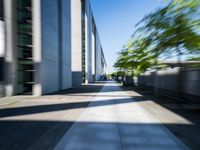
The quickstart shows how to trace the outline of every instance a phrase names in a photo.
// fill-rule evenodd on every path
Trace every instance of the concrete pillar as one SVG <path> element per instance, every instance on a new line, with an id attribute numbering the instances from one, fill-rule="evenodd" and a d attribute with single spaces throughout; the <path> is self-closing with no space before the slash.
<path id="1" fill-rule="evenodd" d="M 5 31 L 4 33 L 5 29 L 5 26 L 3 21 L 1 19 L 0 21 L 0 97 L 4 95 L 4 67 L 5 69 L 4 64 L 5 47 Z"/>
<path id="2" fill-rule="evenodd" d="M 96 48 L 95 56 L 96 54 L 95 59 L 95 70 L 96 68 L 95 73 L 95 77 L 96 75 L 95 80 L 99 81 L 97 80 L 100 80 L 101 76 L 101 67 L 102 69 L 101 64 L 102 66 L 101 59 L 101 51 L 102 47 L 101 49 L 101 44 L 99 36 L 97 30 L 96 31 L 96 39 L 95 50 Z"/>
<path id="3" fill-rule="evenodd" d="M 61 53 L 60 54 L 60 58 L 58 59 L 62 60 L 60 66 L 61 64 L 61 84 L 61 90 L 62 90 L 73 87 L 72 86 L 72 51 L 71 44 L 72 46 L 71 26 L 72 28 L 71 21 L 71 2 L 75 0 L 59 0 L 60 2 L 61 7 L 60 12 L 61 10 L 60 15 L 61 22 L 60 29 L 60 49 Z M 82 28 L 78 29 L 81 30 L 81 29 Z M 78 54 L 81 55 L 81 54 L 82 53 Z M 81 48 L 81 45 L 80 46 Z"/>
<path id="4" fill-rule="evenodd" d="M 17 55 L 16 50 L 17 52 L 16 39 L 16 17 L 16 7 L 15 0 L 4 0 L 4 7 L 5 21 L 6 31 L 6 35 L 5 42 L 6 40 L 5 46 L 6 50 L 5 55 L 5 66 L 6 70 L 5 75 L 5 96 L 11 96 L 15 94 L 16 94 L 16 90 L 17 68 L 17 61 L 16 57 Z"/>
<path id="5" fill-rule="evenodd" d="M 87 70 L 86 77 L 86 83 L 88 83 L 92 82 L 92 16 L 93 18 L 92 13 L 91 7 L 89 1 L 90 0 L 85 0 L 85 5 L 86 17 L 85 22 L 86 28 L 85 32 L 86 38 L 86 72 Z"/>
<path id="6" fill-rule="evenodd" d="M 32 0 L 32 7 L 33 13 L 32 11 L 33 19 L 33 52 L 33 59 L 35 66 L 35 73 L 34 78 L 35 84 L 33 86 L 33 94 L 34 96 L 38 96 L 42 95 L 41 75 L 41 64 L 42 59 L 41 50 L 42 52 L 41 43 L 41 1 L 39 0 Z"/>
<path id="7" fill-rule="evenodd" d="M 71 51 L 72 63 L 72 82 L 73 86 L 81 85 L 82 81 L 82 15 L 81 0 L 71 0 L 71 45 L 72 53 Z"/>
<path id="8" fill-rule="evenodd" d="M 96 48 L 95 44 L 96 46 L 95 42 L 96 40 L 95 39 L 95 35 L 96 34 L 92 33 L 92 82 L 96 81 L 95 80 L 96 74 L 96 56 L 95 58 L 96 54 L 96 49 L 95 46 Z"/>
<path id="9" fill-rule="evenodd" d="M 88 34 L 89 36 L 88 31 L 88 17 L 86 13 L 85 16 L 85 75 L 86 73 L 85 78 L 85 84 L 88 84 L 89 82 L 89 65 L 88 67 L 89 61 L 88 63 L 89 59 L 88 58 L 89 54 L 89 50 L 88 46 L 89 48 L 88 44 L 89 46 L 88 41 Z"/>

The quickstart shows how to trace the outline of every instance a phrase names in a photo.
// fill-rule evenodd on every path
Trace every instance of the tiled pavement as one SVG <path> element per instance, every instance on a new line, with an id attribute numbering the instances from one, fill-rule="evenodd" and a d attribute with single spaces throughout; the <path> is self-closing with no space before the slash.
<path id="1" fill-rule="evenodd" d="M 39 97 L 17 97 L 0 99 L 0 150 L 30 149 L 35 150 L 53 149 L 58 150 L 66 149 L 67 150 L 123 150 L 147 150 L 178 149 L 182 150 L 191 148 L 194 149 L 198 147 L 196 146 L 191 147 L 191 140 L 182 139 L 174 133 L 177 132 L 181 132 L 177 129 L 173 130 L 167 127 L 176 126 L 181 126 L 191 127 L 194 123 L 189 119 L 155 102 L 147 97 L 140 94 L 130 89 L 124 89 L 120 87 L 120 85 L 112 81 L 105 82 L 101 82 L 61 92 L 56 94 Z"/>

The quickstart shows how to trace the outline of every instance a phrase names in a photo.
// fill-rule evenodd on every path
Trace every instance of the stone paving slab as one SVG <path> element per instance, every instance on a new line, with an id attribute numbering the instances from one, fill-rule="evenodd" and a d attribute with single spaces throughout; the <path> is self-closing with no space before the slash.
<path id="1" fill-rule="evenodd" d="M 89 104 L 93 98 L 98 92 L 105 83 L 101 83 L 101 86 L 97 86 L 94 84 L 91 86 L 84 86 L 64 91 L 50 95 L 43 96 L 39 97 L 21 96 L 7 97 L 0 99 L 0 150 L 25 150 L 29 149 L 34 150 L 52 150 L 56 146 L 59 141 L 68 130 L 74 122 L 74 121 Z M 80 95 L 82 94 L 87 94 L 87 96 L 72 96 L 75 95 Z"/>
<path id="2" fill-rule="evenodd" d="M 166 128 L 162 125 L 160 121 L 155 118 L 146 111 L 127 93 L 122 90 L 117 83 L 108 83 L 103 88 L 92 101 L 88 106 L 75 121 L 75 122 L 69 130 L 64 136 L 58 144 L 54 150 L 104 150 L 102 149 L 111 150 L 152 150 L 166 150 L 170 149 L 175 150 L 185 150 L 190 149 L 177 138 Z"/>
<path id="3" fill-rule="evenodd" d="M 26 149 L 33 150 L 55 149 L 92 150 L 119 150 L 133 150 L 137 149 L 141 150 L 180 149 L 190 149 L 181 142 L 183 141 L 195 150 L 199 150 L 199 125 L 194 123 L 199 118 L 195 112 L 190 114 L 177 112 L 178 109 L 169 109 L 169 106 L 165 107 L 156 101 L 163 101 L 158 98 L 155 102 L 150 98 L 131 89 L 124 89 L 118 84 L 112 81 L 107 81 L 104 87 L 105 82 L 100 82 L 84 86 L 76 89 L 72 89 L 49 95 L 38 97 L 17 96 L 6 98 L 0 98 L 0 150 L 22 150 Z M 185 104 L 184 108 L 191 111 L 198 110 L 198 106 Z M 166 100 L 168 101 L 173 104 L 173 100 Z M 181 132 L 187 134 L 183 137 Z M 172 127 L 173 134 L 170 132 Z M 165 128 L 169 126 L 171 128 Z"/>

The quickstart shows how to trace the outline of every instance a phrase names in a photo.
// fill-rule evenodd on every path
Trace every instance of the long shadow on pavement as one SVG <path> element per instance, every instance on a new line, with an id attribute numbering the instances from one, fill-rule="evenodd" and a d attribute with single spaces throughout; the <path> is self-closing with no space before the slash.
<path id="1" fill-rule="evenodd" d="M 90 101 L 65 103 L 59 104 L 42 105 L 36 106 L 18 107 L 12 108 L 8 108 L 0 109 L 0 118 L 13 116 L 17 116 L 24 115 L 40 113 L 49 112 L 66 110 L 83 108 L 90 107 L 96 107 L 105 106 L 122 104 L 129 103 L 134 103 L 135 101 L 131 98 L 126 98 L 122 99 L 108 100 L 103 100 L 93 101 L 92 104 L 94 105 L 88 105 L 92 102 Z"/>
<path id="2" fill-rule="evenodd" d="M 108 150 L 113 149 L 114 145 L 124 143 L 120 146 L 124 149 L 132 149 L 136 148 L 140 150 L 147 149 L 174 149 L 178 148 L 172 143 L 170 145 L 167 138 L 166 140 L 162 130 L 158 131 L 158 126 L 161 124 L 126 123 L 121 123 L 113 122 L 109 123 L 105 122 L 76 122 L 76 125 L 79 125 L 86 130 L 78 130 L 74 136 L 72 141 L 75 142 L 71 144 L 75 147 L 82 142 L 88 143 L 83 145 L 82 144 L 82 149 L 91 149 L 91 147 L 96 147 L 97 150 L 101 150 L 102 146 L 106 146 Z M 69 121 L 64 122 L 60 121 L 24 121 L 2 120 L 0 123 L 0 146 L 2 150 L 14 150 L 18 149 L 23 150 L 27 149 L 34 150 L 45 150 L 43 149 L 53 150 L 67 131 L 68 131 L 73 124 L 74 123 Z M 123 131 L 120 137 L 114 136 L 113 126 L 118 126 L 119 130 Z M 177 126 L 181 129 L 190 128 L 192 125 L 174 124 L 167 124 L 167 126 Z M 200 143 L 197 141 L 193 141 L 193 145 L 189 145 L 191 149 L 195 150 L 199 150 Z M 90 130 L 90 133 L 82 133 Z M 77 140 L 76 137 L 80 137 Z M 81 135 L 85 135 L 84 137 Z"/>
<path id="3" fill-rule="evenodd" d="M 135 97 L 134 99 L 138 102 L 146 100 L 149 100 L 159 105 L 176 114 L 182 117 L 191 122 L 192 122 L 192 125 L 179 125 L 175 124 L 173 125 L 165 124 L 165 125 L 172 133 L 178 137 L 185 143 L 191 147 L 191 149 L 195 149 L 196 150 L 200 148 L 200 106 L 198 102 L 198 104 L 193 102 L 165 97 L 163 96 L 156 96 L 150 91 L 143 90 L 133 87 L 122 87 L 122 89 L 126 91 L 130 91 L 134 90 L 135 91 L 141 95 L 141 97 Z"/>

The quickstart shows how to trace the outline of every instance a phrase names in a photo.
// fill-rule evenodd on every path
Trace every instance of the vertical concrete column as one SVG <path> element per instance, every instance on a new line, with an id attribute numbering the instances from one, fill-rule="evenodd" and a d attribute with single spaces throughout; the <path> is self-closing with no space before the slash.
<path id="1" fill-rule="evenodd" d="M 17 73 L 17 58 L 16 60 L 17 55 L 16 36 L 16 22 L 17 24 L 16 17 L 16 7 L 15 0 L 4 0 L 4 7 L 5 13 L 4 11 L 5 17 L 6 35 L 5 42 L 6 40 L 5 46 L 6 50 L 5 55 L 5 64 L 6 69 L 5 76 L 6 76 L 5 81 L 5 96 L 11 96 L 15 94 Z"/>
<path id="2" fill-rule="evenodd" d="M 72 86 L 72 64 L 71 55 L 72 57 L 71 48 L 72 37 L 71 34 L 71 0 L 59 0 L 61 1 L 60 4 L 61 9 L 59 9 L 60 13 L 60 23 L 59 27 L 60 43 L 60 48 L 61 52 L 59 57 L 61 57 L 58 59 L 62 60 L 60 64 L 61 69 L 60 70 L 62 80 L 60 80 L 61 82 L 61 90 L 69 88 Z M 79 52 L 79 55 L 81 55 L 81 52 Z M 80 27 L 79 30 L 81 30 Z M 81 21 L 80 19 L 79 21 Z M 80 34 L 79 36 L 81 36 Z M 81 79 L 81 76 L 80 77 Z"/>
<path id="3" fill-rule="evenodd" d="M 96 46 L 95 42 L 96 40 L 95 39 L 95 35 L 92 31 L 92 81 L 94 82 L 95 81 L 96 71 L 96 56 L 95 58 L 96 54 L 96 49 L 95 46 L 96 48 L 95 44 Z"/>
<path id="4" fill-rule="evenodd" d="M 4 77 L 5 79 L 4 74 L 4 67 L 5 69 L 4 65 L 4 61 L 5 49 L 5 26 L 3 21 L 1 19 L 0 21 L 0 97 L 4 95 Z"/>
<path id="5" fill-rule="evenodd" d="M 62 0 L 57 0 L 58 6 L 58 78 L 59 82 L 58 83 L 59 90 L 62 90 L 63 84 L 63 59 L 62 54 L 63 56 L 63 13 Z"/>
<path id="6" fill-rule="evenodd" d="M 88 17 L 86 13 L 85 15 L 85 44 L 86 42 L 85 47 L 85 72 L 86 76 L 85 79 L 85 83 L 88 84 L 89 82 L 89 72 L 88 69 L 89 71 L 88 62 L 89 64 L 88 59 L 88 55 L 89 51 L 88 44 L 88 37 L 89 39 L 88 34 Z"/>
<path id="7" fill-rule="evenodd" d="M 88 43 L 88 63 L 89 61 L 88 66 L 88 81 L 90 82 L 94 81 L 92 79 L 92 68 L 93 64 L 92 59 L 92 30 L 93 26 L 92 19 L 92 11 L 89 1 L 87 0 L 88 4 L 88 11 L 89 9 L 88 16 L 88 40 L 89 38 Z"/>
<path id="8" fill-rule="evenodd" d="M 4 12 L 3 0 L 0 0 L 0 97 L 3 96 L 4 96 L 4 63 L 5 47 L 5 24 L 3 18 L 4 20 L 4 15 L 2 14 L 4 14 L 3 10 Z"/>
<path id="9" fill-rule="evenodd" d="M 35 83 L 33 86 L 33 95 L 38 96 L 42 95 L 41 75 L 41 67 L 42 55 L 41 50 L 42 52 L 41 43 L 41 0 L 32 0 L 32 6 L 33 24 L 33 58 L 35 69 L 35 73 L 34 77 Z"/>
<path id="10" fill-rule="evenodd" d="M 79 85 L 81 85 L 82 81 L 82 15 L 81 0 L 71 0 L 71 47 L 72 53 L 71 51 L 72 63 L 72 83 L 74 86 Z"/>
<path id="11" fill-rule="evenodd" d="M 96 76 L 95 80 L 100 80 L 101 72 L 101 65 L 102 67 L 101 58 L 101 44 L 99 36 L 97 30 L 96 31 L 96 46 L 95 44 L 96 50 L 96 55 L 95 53 L 96 57 L 95 55 L 96 61 L 96 65 L 95 63 L 96 67 L 95 66 L 96 71 L 95 72 Z"/>
<path id="12" fill-rule="evenodd" d="M 87 29 L 86 36 L 87 40 L 86 45 L 87 45 L 86 52 L 86 72 L 87 70 L 86 79 L 86 83 L 92 82 L 92 12 L 91 7 L 89 1 L 89 0 L 84 1 L 86 2 L 85 5 L 85 9 L 87 17 L 86 21 L 85 19 L 86 25 L 86 31 Z"/>
<path id="13" fill-rule="evenodd" d="M 0 58 L 3 58 L 5 54 L 5 31 L 4 28 L 5 30 L 5 25 L 3 21 L 1 19 L 0 21 Z"/>

